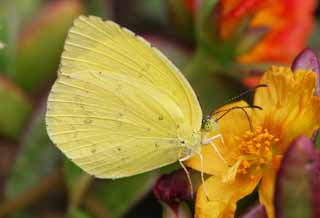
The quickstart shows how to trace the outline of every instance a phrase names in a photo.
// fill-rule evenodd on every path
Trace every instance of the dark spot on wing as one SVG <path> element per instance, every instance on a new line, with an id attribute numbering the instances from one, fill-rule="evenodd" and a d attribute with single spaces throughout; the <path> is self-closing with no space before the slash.
<path id="1" fill-rule="evenodd" d="M 82 122 L 84 122 L 84 124 L 91 124 L 92 122 L 92 120 L 90 119 L 86 119 Z"/>
<path id="2" fill-rule="evenodd" d="M 161 114 L 158 118 L 158 120 L 163 120 L 164 118 Z"/>

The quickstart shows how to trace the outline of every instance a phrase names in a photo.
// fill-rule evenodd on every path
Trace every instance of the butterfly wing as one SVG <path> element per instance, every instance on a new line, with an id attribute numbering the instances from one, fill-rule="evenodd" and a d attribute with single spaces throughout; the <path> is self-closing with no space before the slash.
<path id="1" fill-rule="evenodd" d="M 185 137 L 189 137 L 195 129 L 200 130 L 201 117 L 193 118 L 201 115 L 199 104 L 190 86 L 179 72 L 173 71 L 174 67 L 168 60 L 144 41 L 113 23 L 104 23 L 100 19 L 80 17 L 76 20 L 75 25 L 70 31 L 66 43 L 58 78 L 51 91 L 48 100 L 46 120 L 48 133 L 53 142 L 71 159 L 87 172 L 101 178 L 116 178 L 128 176 L 151 170 L 177 161 L 185 148 L 180 142 Z M 104 30 L 104 34 L 99 38 L 92 31 L 99 32 Z M 87 29 L 93 22 L 99 29 Z M 142 64 L 148 62 L 149 66 L 147 70 L 141 68 Z M 132 44 L 138 47 L 144 55 L 133 48 Z M 114 41 L 119 43 L 118 48 Z M 169 83 L 173 87 L 168 87 Z M 199 123 L 195 125 L 197 119 Z"/>
<path id="2" fill-rule="evenodd" d="M 201 129 L 202 112 L 197 98 L 189 83 L 176 67 L 157 49 L 153 47 L 141 37 L 111 21 L 104 22 L 100 18 L 92 16 L 89 17 L 81 16 L 75 20 L 74 25 L 69 31 L 68 38 L 65 44 L 65 51 L 62 56 L 61 72 L 68 74 L 75 72 L 79 72 L 100 71 L 104 73 L 121 74 L 151 83 L 155 86 L 160 87 L 166 91 L 177 103 L 181 108 L 191 126 L 196 130 Z"/>

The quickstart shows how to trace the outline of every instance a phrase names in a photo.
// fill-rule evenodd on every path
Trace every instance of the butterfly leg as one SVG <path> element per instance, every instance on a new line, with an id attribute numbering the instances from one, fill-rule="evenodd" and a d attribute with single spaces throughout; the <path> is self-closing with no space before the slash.
<path id="1" fill-rule="evenodd" d="M 204 166 L 203 157 L 200 151 L 196 153 L 198 154 L 196 155 L 198 155 L 200 160 L 201 174 L 201 179 L 204 192 L 208 201 L 210 201 L 209 199 L 209 195 L 205 184 L 204 175 Z"/>
<path id="2" fill-rule="evenodd" d="M 218 134 L 214 136 L 202 141 L 202 144 L 210 144 L 217 154 L 221 160 L 225 162 L 228 165 L 227 161 L 226 161 L 216 145 L 213 142 L 213 140 L 218 139 L 220 139 L 222 143 L 223 144 L 224 144 L 224 140 L 222 135 L 220 134 Z"/>
<path id="3" fill-rule="evenodd" d="M 224 140 L 222 135 L 220 134 L 216 134 L 218 135 L 215 135 L 209 138 L 202 141 L 202 144 L 208 144 L 214 140 L 216 139 L 220 139 L 222 143 L 223 144 L 224 144 Z"/>
<path id="4" fill-rule="evenodd" d="M 179 160 L 179 162 L 181 166 L 185 172 L 187 176 L 188 182 L 190 186 L 190 193 L 193 199 L 193 193 L 194 195 L 193 191 L 193 187 L 189 171 L 187 169 L 181 160 Z"/>

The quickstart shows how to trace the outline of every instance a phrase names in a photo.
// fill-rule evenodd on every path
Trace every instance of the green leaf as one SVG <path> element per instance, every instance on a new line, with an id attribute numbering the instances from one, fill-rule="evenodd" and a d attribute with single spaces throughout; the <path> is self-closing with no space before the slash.
<path id="1" fill-rule="evenodd" d="M 3 78 L 0 78 L 0 134 L 1 134 L 11 139 L 16 140 L 20 134 L 25 123 L 27 119 L 31 113 L 31 104 L 28 99 L 21 91 L 21 90 L 9 81 Z"/>
<path id="2" fill-rule="evenodd" d="M 187 39 L 189 42 L 193 42 L 195 40 L 194 31 L 194 19 L 193 12 L 188 8 L 185 0 L 167 0 L 167 5 L 169 13 L 170 24 L 174 23 L 174 28 L 178 29 L 178 31 L 174 31 L 183 39 Z"/>
<path id="3" fill-rule="evenodd" d="M 44 116 L 44 114 L 42 111 L 35 119 L 27 133 L 25 138 L 21 144 L 21 149 L 19 152 L 6 185 L 6 194 L 9 199 L 13 198 L 19 194 L 27 190 L 40 182 L 43 177 L 48 175 L 56 165 L 60 156 L 57 148 L 51 144 L 46 131 Z"/>
<path id="4" fill-rule="evenodd" d="M 164 53 L 166 57 L 170 60 L 179 68 L 186 65 L 187 63 L 190 59 L 190 54 L 186 49 L 175 44 L 171 41 L 165 39 L 155 35 L 144 35 L 143 37 L 154 46 Z"/>
<path id="5" fill-rule="evenodd" d="M 310 37 L 309 38 L 308 46 L 311 48 L 317 48 L 320 42 L 319 36 L 320 32 L 320 22 L 319 20 L 315 22 L 315 27 L 313 28 L 313 32 L 312 32 Z M 319 19 L 319 16 L 318 17 Z"/>
<path id="6" fill-rule="evenodd" d="M 269 29 L 265 27 L 258 27 L 256 28 L 251 28 L 246 31 L 243 32 L 245 33 L 240 34 L 239 41 L 238 39 L 238 44 L 236 50 L 236 55 L 240 55 L 239 56 L 247 53 L 257 45 L 263 38 L 268 33 Z"/>
<path id="7" fill-rule="evenodd" d="M 2 0 L 0 3 L 0 41 L 5 44 L 5 48 L 0 51 L 0 73 L 6 75 L 13 75 L 16 71 L 16 50 L 17 36 L 21 26 L 24 25 L 25 21 L 30 19 L 31 15 L 39 8 L 42 2 L 41 0 Z"/>
<path id="8" fill-rule="evenodd" d="M 83 170 L 76 165 L 71 161 L 69 159 L 65 158 L 64 163 L 64 168 L 65 180 L 68 188 L 72 188 L 72 187 L 78 179 L 79 177 L 83 172 Z"/>
<path id="9" fill-rule="evenodd" d="M 95 186 L 95 192 L 97 197 L 107 209 L 112 216 L 110 217 L 120 217 L 138 201 L 148 192 L 150 191 L 153 185 L 158 174 L 157 172 L 150 172 L 126 178 L 114 180 L 102 181 L 102 183 Z"/>
<path id="10" fill-rule="evenodd" d="M 80 209 L 73 209 L 73 211 L 72 209 L 70 213 L 69 211 L 68 218 L 91 218 L 91 216 L 86 212 Z"/>
<path id="11" fill-rule="evenodd" d="M 105 208 L 111 215 L 111 217 L 120 217 L 149 191 L 150 191 L 159 173 L 155 171 L 121 179 L 110 180 L 106 179 L 96 179 L 92 185 L 90 178 L 94 178 L 87 174 L 71 161 L 66 159 L 65 164 L 65 177 L 69 191 L 69 210 L 68 214 L 81 205 L 86 198 L 84 193 L 89 193 L 94 196 Z"/>
<path id="12" fill-rule="evenodd" d="M 26 25 L 18 40 L 17 63 L 17 70 L 15 75 L 13 75 L 14 80 L 24 89 L 31 92 L 34 92 L 48 84 L 48 81 L 54 77 L 58 66 L 64 42 L 67 32 L 73 21 L 81 12 L 82 5 L 77 1 L 70 1 L 64 0 L 49 3 L 33 20 L 32 22 Z"/>
<path id="13" fill-rule="evenodd" d="M 25 210 L 19 210 L 15 211 L 12 215 L 11 213 L 10 216 L 12 218 L 33 218 L 34 216 L 34 214 L 31 214 L 29 211 Z"/>
<path id="14" fill-rule="evenodd" d="M 161 0 L 147 0 L 149 1 L 141 0 L 137 0 L 137 2 L 135 6 L 137 9 L 137 13 L 139 14 L 143 14 L 144 18 L 145 19 L 150 20 L 161 23 L 165 23 L 167 19 L 166 13 L 165 2 Z"/>
<path id="15" fill-rule="evenodd" d="M 91 0 L 89 1 L 84 1 L 85 6 L 87 14 L 98 16 L 103 18 L 105 19 L 109 18 L 108 19 L 112 18 L 113 13 L 112 9 L 112 0 Z"/>
<path id="16" fill-rule="evenodd" d="M 15 8 L 10 5 L 5 7 L 6 11 L 1 3 L 0 8 L 1 6 L 0 12 L 3 16 L 0 16 L 0 40 L 3 46 L 4 46 L 0 51 L 0 74 L 5 75 L 9 75 L 10 73 L 14 73 L 16 70 L 15 60 L 16 56 L 16 39 L 18 30 L 19 22 L 18 14 L 17 16 L 14 12 Z"/>
<path id="17" fill-rule="evenodd" d="M 189 63 L 185 68 L 183 72 L 186 76 L 190 82 L 195 92 L 199 99 L 201 107 L 205 116 L 211 112 L 221 106 L 227 103 L 229 99 L 239 95 L 244 89 L 242 85 L 236 78 L 237 75 L 233 75 L 234 77 L 228 76 L 230 75 L 228 71 L 230 70 L 228 66 L 220 66 L 215 64 L 206 54 L 199 51 L 192 59 Z"/>
<path id="18" fill-rule="evenodd" d="M 71 161 L 67 159 L 65 159 L 64 165 L 65 179 L 67 184 L 68 190 L 68 214 L 72 213 L 72 211 L 78 208 L 81 204 L 83 200 L 83 198 L 85 194 L 88 190 L 93 179 L 93 177 L 85 172 L 76 165 Z"/>
<path id="19" fill-rule="evenodd" d="M 215 45 L 215 44 L 219 39 L 218 31 L 217 26 L 217 19 L 213 16 L 214 14 L 214 10 L 218 2 L 217 0 L 203 0 L 198 8 L 196 15 L 196 34 L 198 45 L 199 47 L 204 48 L 212 48 L 219 47 L 219 45 Z"/>

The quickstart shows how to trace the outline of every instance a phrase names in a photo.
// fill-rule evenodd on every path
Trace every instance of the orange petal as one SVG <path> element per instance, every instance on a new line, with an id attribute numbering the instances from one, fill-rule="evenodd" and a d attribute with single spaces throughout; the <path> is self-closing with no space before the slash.
<path id="1" fill-rule="evenodd" d="M 232 32 L 238 27 L 242 19 L 246 16 L 251 16 L 255 13 L 264 5 L 266 0 L 221 0 L 220 3 L 221 14 L 220 23 L 220 34 L 223 39 L 225 39 L 229 37 Z"/>
<path id="2" fill-rule="evenodd" d="M 259 189 L 259 197 L 260 203 L 264 205 L 265 206 L 268 217 L 269 218 L 273 218 L 275 217 L 274 212 L 274 192 L 276 173 L 277 169 L 270 165 L 266 170 L 264 173 Z"/>
<path id="3" fill-rule="evenodd" d="M 303 71 L 299 70 L 294 73 L 289 68 L 283 67 L 272 67 L 265 74 L 261 80 L 261 84 L 267 84 L 268 88 L 261 88 L 256 91 L 254 100 L 254 104 L 263 108 L 263 111 L 255 111 L 253 119 L 264 120 L 264 127 L 268 128 L 271 133 L 280 139 L 276 152 L 282 154 L 289 143 L 298 136 L 303 134 L 309 136 L 311 136 L 314 131 L 319 128 L 320 112 L 320 97 L 316 96 L 313 96 L 316 82 L 316 74 L 310 71 Z"/>
<path id="4" fill-rule="evenodd" d="M 247 54 L 240 57 L 240 61 L 247 63 L 267 62 L 290 63 L 295 56 L 303 49 L 308 38 L 314 27 L 315 18 L 313 12 L 316 8 L 317 0 L 308 0 L 307 2 L 303 0 L 270 0 L 263 9 L 258 12 L 251 23 L 252 27 L 264 26 L 270 28 L 270 30 L 262 40 Z"/>
<path id="5" fill-rule="evenodd" d="M 242 133 L 249 129 L 249 121 L 246 115 L 242 110 L 238 109 L 234 109 L 221 118 L 218 122 L 218 128 L 214 131 L 209 134 L 208 137 L 213 136 L 220 133 L 223 137 L 225 143 L 222 145 L 221 140 L 217 139 L 214 142 L 223 157 L 227 160 L 232 150 L 236 149 L 234 140 L 234 136 L 244 134 Z M 205 173 L 213 175 L 221 175 L 225 173 L 228 169 L 227 165 L 218 155 L 214 150 L 211 145 L 204 145 L 201 151 L 204 161 L 204 169 L 201 169 L 200 158 L 196 156 L 184 162 L 187 166 L 199 171 L 203 170 Z M 239 102 L 232 103 L 220 108 L 214 112 L 226 110 L 239 105 L 241 107 L 249 105 L 243 101 L 237 101 Z M 217 118 L 223 114 L 224 112 L 213 115 Z M 250 117 L 251 109 L 245 109 Z"/>
<path id="6" fill-rule="evenodd" d="M 184 1 L 187 7 L 187 9 L 189 9 L 192 13 L 196 13 L 196 2 L 193 0 L 186 0 Z"/>
<path id="7" fill-rule="evenodd" d="M 195 209 L 195 218 L 233 218 L 236 208 L 236 204 L 238 200 L 249 194 L 254 190 L 258 183 L 261 177 L 259 175 L 253 179 L 247 178 L 238 178 L 232 183 L 226 183 L 222 182 L 222 177 L 213 176 L 208 179 L 205 182 L 198 190 L 197 195 Z M 208 201 L 204 188 L 204 186 L 207 191 L 209 200 Z"/>
<path id="8" fill-rule="evenodd" d="M 242 81 L 242 82 L 246 87 L 253 88 L 258 85 L 259 85 L 261 78 L 261 76 L 247 76 L 249 77 L 245 77 Z"/>

